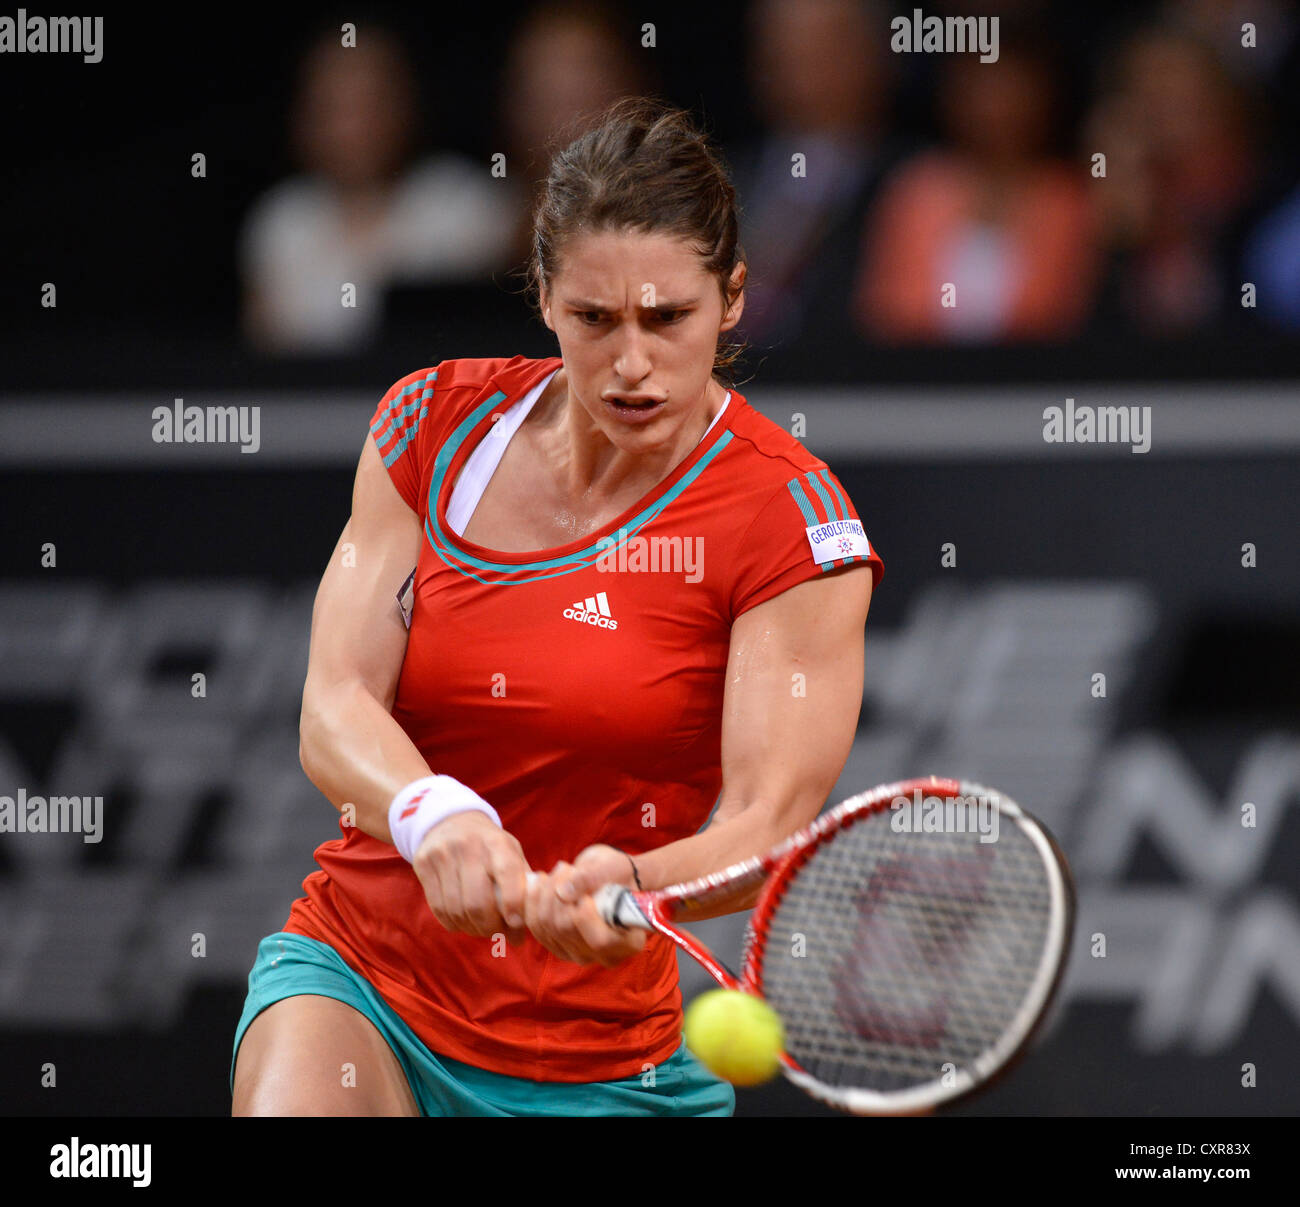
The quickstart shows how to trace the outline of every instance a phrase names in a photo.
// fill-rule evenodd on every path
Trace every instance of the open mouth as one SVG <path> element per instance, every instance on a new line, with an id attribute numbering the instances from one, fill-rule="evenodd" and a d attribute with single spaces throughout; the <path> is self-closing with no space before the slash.
<path id="1" fill-rule="evenodd" d="M 621 408 L 635 410 L 645 410 L 661 405 L 658 400 L 633 400 L 614 396 L 609 400 L 615 405 Z"/>
<path id="2" fill-rule="evenodd" d="M 662 400 L 639 400 L 624 398 L 617 396 L 608 396 L 605 401 L 612 411 L 625 418 L 647 418 L 665 405 Z"/>

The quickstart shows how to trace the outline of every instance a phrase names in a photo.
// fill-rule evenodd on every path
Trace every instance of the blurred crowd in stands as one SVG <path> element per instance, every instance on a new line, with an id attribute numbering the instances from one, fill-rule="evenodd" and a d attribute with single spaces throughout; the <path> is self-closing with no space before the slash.
<path id="1" fill-rule="evenodd" d="M 776 349 L 810 331 L 888 345 L 1064 341 L 1112 327 L 1176 338 L 1250 318 L 1281 329 L 1300 329 L 1300 174 L 1292 121 L 1300 14 L 1276 0 L 1193 0 L 1136 7 L 1091 62 L 1082 60 L 1030 3 L 1005 6 L 995 63 L 974 54 L 900 54 L 890 50 L 891 9 L 867 0 L 753 0 L 727 68 L 752 107 L 756 136 L 722 144 L 742 205 L 742 242 L 751 266 L 742 335 L 753 344 Z M 416 63 L 396 34 L 365 24 L 355 47 L 342 47 L 337 32 L 324 34 L 301 61 L 287 126 L 297 170 L 259 197 L 245 217 L 238 252 L 246 338 L 259 351 L 329 355 L 364 347 L 384 324 L 386 295 L 405 285 L 508 279 L 528 255 L 530 202 L 556 138 L 623 94 L 649 92 L 689 106 L 690 99 L 666 95 L 637 28 L 593 0 L 539 4 L 511 31 L 505 88 L 495 103 L 496 140 L 477 158 L 439 148 L 437 122 L 455 123 L 455 112 L 422 120 L 415 103 Z M 901 93 L 928 90 L 932 137 L 919 137 L 894 121 Z M 340 282 L 355 286 L 356 305 L 340 304 Z M 956 306 L 939 304 L 947 284 L 955 287 Z"/>
<path id="2" fill-rule="evenodd" d="M 1002 13 L 997 62 L 969 53 L 894 53 L 890 18 L 907 9 L 873 0 L 754 0 L 710 58 L 715 67 L 693 92 L 665 74 L 673 49 L 646 46 L 645 22 L 614 0 L 545 0 L 511 12 L 485 55 L 481 89 L 463 97 L 476 114 L 481 146 L 467 148 L 456 108 L 421 102 L 421 82 L 440 69 L 431 42 L 415 42 L 398 27 L 357 19 L 356 47 L 342 47 L 336 22 L 304 50 L 283 103 L 255 109 L 284 134 L 278 180 L 265 172 L 237 204 L 238 240 L 212 248 L 239 280 L 239 324 L 245 349 L 272 355 L 348 355 L 380 340 L 403 292 L 484 285 L 518 293 L 529 242 L 530 205 L 557 141 L 622 94 L 652 94 L 690 109 L 717 141 L 735 177 L 750 272 L 741 332 L 750 345 L 778 351 L 815 337 L 886 347 L 1060 343 L 1117 332 L 1180 338 L 1244 325 L 1300 333 L 1299 12 L 1285 0 L 1154 0 L 1109 10 L 1084 45 L 1070 33 L 1084 21 L 1040 0 L 988 0 L 979 11 Z M 76 234 L 88 268 L 67 303 L 132 284 L 95 266 L 112 253 L 112 232 L 87 225 Z M 31 182 L 16 192 L 15 221 L 72 225 L 83 220 L 66 183 L 45 199 Z M 157 188 L 86 161 L 74 179 L 99 182 L 101 213 L 116 193 L 149 204 Z M 9 306 L 15 320 L 64 338 L 61 316 L 33 314 L 26 276 Z M 25 251 L 33 281 L 49 281 L 60 239 L 32 236 Z M 704 98 L 722 93 L 733 103 L 721 132 Z M 963 0 L 933 0 L 926 13 L 970 13 Z M 164 171 L 192 137 L 147 160 Z M 230 185 L 225 163 L 226 182 L 185 194 L 200 202 Z M 938 304 L 946 284 L 956 287 L 957 307 Z M 355 288 L 355 307 L 340 302 L 343 281 Z"/>

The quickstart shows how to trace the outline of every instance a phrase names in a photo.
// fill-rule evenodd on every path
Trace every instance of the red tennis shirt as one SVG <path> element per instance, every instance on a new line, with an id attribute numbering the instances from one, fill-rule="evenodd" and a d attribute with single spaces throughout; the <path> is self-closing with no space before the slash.
<path id="1" fill-rule="evenodd" d="M 498 417 L 562 365 L 560 358 L 455 359 L 401 378 L 381 400 L 370 428 L 394 485 L 424 526 L 407 647 L 392 713 L 435 772 L 452 775 L 491 802 L 535 869 L 546 870 L 597 842 L 637 854 L 689 836 L 703 827 L 721 790 L 721 720 L 731 624 L 745 610 L 839 566 L 865 560 L 877 582 L 884 571 L 845 492 L 826 465 L 733 392 L 721 417 L 668 477 L 605 529 L 558 548 L 504 554 L 461 540 L 447 524 L 446 508 L 461 467 Z M 629 1077 L 667 1059 L 680 1045 L 682 1016 L 674 946 L 651 934 L 643 951 L 610 969 L 558 959 L 530 937 L 519 947 L 444 929 L 429 910 L 415 873 L 392 846 L 341 823 L 342 838 L 322 844 L 284 929 L 326 942 L 367 979 L 432 1051 L 498 1073 L 542 1081 L 581 1082 Z"/>

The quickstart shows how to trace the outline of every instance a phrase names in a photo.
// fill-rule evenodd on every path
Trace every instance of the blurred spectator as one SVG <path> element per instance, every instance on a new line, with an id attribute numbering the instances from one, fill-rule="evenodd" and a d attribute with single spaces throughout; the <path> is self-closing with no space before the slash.
<path id="1" fill-rule="evenodd" d="M 758 138 L 727 149 L 742 210 L 741 240 L 750 265 L 740 332 L 748 341 L 769 346 L 787 342 L 803 330 L 831 343 L 851 332 L 848 317 L 858 231 L 886 167 L 898 152 L 885 138 L 883 117 L 894 67 L 886 51 L 890 21 L 877 5 L 859 0 L 804 0 L 796 5 L 777 0 L 759 0 L 749 12 L 751 86 L 763 131 Z"/>
<path id="2" fill-rule="evenodd" d="M 1076 335 L 1087 318 L 1096 286 L 1099 261 L 1094 211 L 1085 168 L 1057 161 L 1048 151 L 1058 118 L 1053 48 L 1006 37 L 1004 29 L 998 61 L 984 64 L 973 54 L 946 55 L 937 92 L 938 119 L 946 145 L 918 155 L 899 168 L 886 183 L 864 232 L 862 268 L 853 304 L 861 333 L 881 342 L 1060 340 Z"/>
<path id="3" fill-rule="evenodd" d="M 577 135 L 581 118 L 595 118 L 609 103 L 623 96 L 642 94 L 654 83 L 645 57 L 654 53 L 639 46 L 640 26 L 636 23 L 621 31 L 606 5 L 585 0 L 536 6 L 516 30 L 507 51 L 500 89 L 500 120 L 512 193 L 518 200 L 516 224 L 510 242 L 510 261 L 518 265 L 527 258 L 531 244 L 531 204 L 536 186 L 548 171 L 550 154 Z"/>
<path id="4" fill-rule="evenodd" d="M 1300 17 L 1292 0 L 1167 0 L 1157 9 L 1158 25 L 1185 31 L 1214 49 L 1220 61 L 1239 83 L 1260 85 L 1276 91 L 1275 101 L 1288 103 L 1291 111 L 1295 112 L 1296 100 L 1293 79 L 1286 75 L 1300 35 Z M 1250 44 L 1244 46 L 1246 24 L 1250 26 Z"/>
<path id="5" fill-rule="evenodd" d="M 1300 186 L 1277 209 L 1266 217 L 1248 241 L 1243 258 L 1243 279 L 1256 285 L 1258 310 L 1267 321 L 1277 326 L 1300 332 Z"/>
<path id="6" fill-rule="evenodd" d="M 384 287 L 404 281 L 432 282 L 477 278 L 506 265 L 515 215 L 507 189 L 482 165 L 448 152 L 413 160 L 418 125 L 415 87 L 408 55 L 393 35 L 364 26 L 354 49 L 340 46 L 337 33 L 323 35 L 304 56 L 290 118 L 291 145 L 303 173 L 274 186 L 250 208 L 240 239 L 240 266 L 245 289 L 244 327 L 249 340 L 265 351 L 330 354 L 355 348 L 373 338 L 382 321 Z M 343 285 L 355 285 L 355 306 L 344 305 Z"/>
<path id="7" fill-rule="evenodd" d="M 1095 182 L 1110 256 L 1105 305 L 1112 325 L 1152 335 L 1183 335 L 1207 329 L 1220 319 L 1240 315 L 1235 243 L 1239 226 L 1259 179 L 1254 130 L 1258 124 L 1248 118 L 1245 98 L 1209 47 L 1191 35 L 1153 26 L 1132 36 L 1114 57 L 1087 127 L 1086 144 L 1107 155 L 1107 177 Z"/>

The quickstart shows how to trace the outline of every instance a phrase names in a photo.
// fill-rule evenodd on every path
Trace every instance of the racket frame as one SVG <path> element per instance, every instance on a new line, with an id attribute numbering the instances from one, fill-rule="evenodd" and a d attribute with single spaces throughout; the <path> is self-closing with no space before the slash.
<path id="1" fill-rule="evenodd" d="M 896 798 L 911 798 L 916 790 L 945 799 L 956 796 L 986 799 L 1022 829 L 1036 847 L 1046 873 L 1050 906 L 1042 957 L 1019 1010 L 992 1047 L 947 1079 L 942 1078 L 902 1091 L 885 1092 L 829 1086 L 812 1076 L 784 1051 L 780 1058 L 782 1071 L 788 1080 L 822 1103 L 855 1114 L 866 1115 L 922 1113 L 956 1101 L 1008 1072 L 1026 1051 L 1056 996 L 1067 964 L 1075 914 L 1075 890 L 1069 866 L 1057 842 L 1044 826 L 1007 795 L 976 783 L 931 776 L 881 785 L 847 799 L 824 813 L 764 855 L 739 862 L 719 872 L 657 890 L 638 891 L 608 884 L 594 895 L 598 908 L 608 924 L 660 932 L 698 961 L 720 986 L 763 998 L 762 963 L 771 921 L 791 879 L 816 849 L 836 833 L 888 807 Z M 700 939 L 677 928 L 709 908 L 750 892 L 756 884 L 762 886 L 746 931 L 740 975 L 733 974 Z"/>

